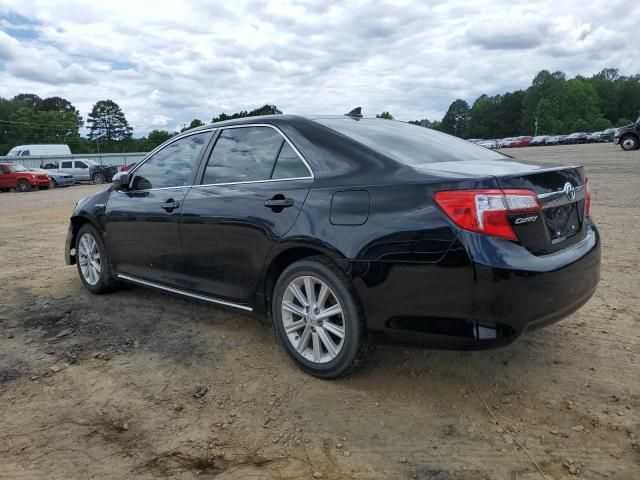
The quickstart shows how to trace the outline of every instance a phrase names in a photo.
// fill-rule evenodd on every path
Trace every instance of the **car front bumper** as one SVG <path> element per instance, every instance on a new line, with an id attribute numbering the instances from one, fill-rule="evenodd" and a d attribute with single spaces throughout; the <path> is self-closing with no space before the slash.
<path id="1" fill-rule="evenodd" d="M 532 262 L 530 267 L 501 265 L 495 266 L 471 260 L 463 243 L 454 244 L 445 257 L 436 264 L 389 264 L 379 261 L 378 265 L 356 266 L 354 284 L 362 301 L 370 331 L 398 341 L 423 344 L 430 347 L 453 349 L 484 348 L 509 344 L 523 333 L 558 321 L 576 311 L 589 300 L 595 291 L 600 276 L 600 242 L 597 230 L 593 227 L 584 239 L 577 244 L 538 262 Z"/>

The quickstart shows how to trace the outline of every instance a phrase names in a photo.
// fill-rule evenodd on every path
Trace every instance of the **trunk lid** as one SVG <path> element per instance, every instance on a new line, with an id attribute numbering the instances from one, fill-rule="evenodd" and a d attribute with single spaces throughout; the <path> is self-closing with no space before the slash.
<path id="1" fill-rule="evenodd" d="M 539 214 L 517 214 L 509 215 L 512 227 L 520 242 L 535 255 L 549 254 L 567 247 L 581 240 L 586 234 L 586 187 L 583 167 L 558 167 L 554 168 L 530 172 L 495 176 L 501 189 L 524 189 L 533 190 L 538 196 L 542 208 Z"/>
<path id="2" fill-rule="evenodd" d="M 493 178 L 500 189 L 523 189 L 532 190 L 538 195 L 542 208 L 539 214 L 523 213 L 508 215 L 511 225 L 520 242 L 530 251 L 536 255 L 544 255 L 560 250 L 580 241 L 586 234 L 585 208 L 586 196 L 584 169 L 580 166 L 571 166 L 543 165 L 514 158 L 506 158 L 502 160 L 482 161 L 466 161 L 442 162 L 419 165 L 413 168 L 423 171 L 449 174 L 454 178 Z"/>

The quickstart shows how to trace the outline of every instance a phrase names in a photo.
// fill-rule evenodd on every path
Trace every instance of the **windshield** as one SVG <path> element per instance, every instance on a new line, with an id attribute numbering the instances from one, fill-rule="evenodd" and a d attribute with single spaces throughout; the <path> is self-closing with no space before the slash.
<path id="1" fill-rule="evenodd" d="M 374 119 L 362 119 L 356 120 L 346 117 L 344 118 L 320 118 L 314 120 L 388 157 L 409 165 L 416 165 L 428 163 L 458 161 L 462 159 L 473 161 L 488 161 L 509 158 L 501 154 L 472 143 L 431 129 L 397 121 Z"/>
<path id="2" fill-rule="evenodd" d="M 24 171 L 29 171 L 26 167 L 20 164 L 12 164 L 11 166 L 12 170 L 17 172 Z"/>

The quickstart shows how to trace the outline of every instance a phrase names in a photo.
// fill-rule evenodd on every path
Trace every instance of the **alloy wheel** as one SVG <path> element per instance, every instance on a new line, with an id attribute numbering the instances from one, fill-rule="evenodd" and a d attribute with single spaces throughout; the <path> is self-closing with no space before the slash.
<path id="1" fill-rule="evenodd" d="M 636 140 L 631 137 L 628 137 L 623 140 L 622 144 L 622 148 L 626 150 L 631 150 L 635 148 L 636 144 Z"/>
<path id="2" fill-rule="evenodd" d="M 92 235 L 86 233 L 80 238 L 78 252 L 78 260 L 81 272 L 86 282 L 92 285 L 96 285 L 100 279 L 101 267 L 102 267 L 101 263 L 100 252 L 96 241 Z"/>
<path id="3" fill-rule="evenodd" d="M 281 307 L 281 317 L 288 340 L 298 353 L 307 360 L 316 363 L 326 363 L 336 359 L 344 344 L 346 332 L 343 310 L 337 297 L 331 288 L 324 281 L 312 276 L 300 276 L 291 281 L 284 292 Z"/>

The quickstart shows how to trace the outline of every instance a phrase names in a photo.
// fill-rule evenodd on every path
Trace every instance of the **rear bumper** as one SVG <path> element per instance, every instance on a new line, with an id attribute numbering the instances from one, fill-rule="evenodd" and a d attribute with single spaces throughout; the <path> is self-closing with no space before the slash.
<path id="1" fill-rule="evenodd" d="M 505 256 L 493 266 L 473 260 L 461 242 L 457 242 L 443 259 L 436 264 L 405 264 L 369 265 L 365 274 L 353 279 L 364 306 L 369 329 L 397 341 L 423 344 L 431 347 L 453 349 L 483 348 L 506 345 L 523 333 L 556 322 L 576 311 L 591 298 L 599 281 L 600 267 L 600 242 L 597 230 L 593 228 L 583 240 L 572 247 L 547 257 L 539 262 L 526 258 L 524 263 L 531 262 L 528 268 L 523 268 L 523 259 L 510 259 Z"/>

